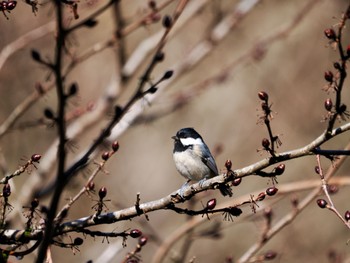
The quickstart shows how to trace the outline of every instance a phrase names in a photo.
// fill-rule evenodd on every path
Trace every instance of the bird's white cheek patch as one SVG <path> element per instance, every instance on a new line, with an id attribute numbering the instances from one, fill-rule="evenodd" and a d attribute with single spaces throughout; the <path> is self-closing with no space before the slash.
<path id="1" fill-rule="evenodd" d="M 202 144 L 202 140 L 199 138 L 196 139 L 192 138 L 180 138 L 181 143 L 185 146 L 191 145 L 195 145 Z"/>

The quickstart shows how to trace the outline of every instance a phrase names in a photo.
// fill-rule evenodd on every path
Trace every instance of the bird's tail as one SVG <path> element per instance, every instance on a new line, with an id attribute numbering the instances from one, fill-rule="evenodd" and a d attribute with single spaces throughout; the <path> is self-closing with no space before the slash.
<path id="1" fill-rule="evenodd" d="M 222 195 L 224 196 L 228 196 L 232 197 L 233 193 L 232 194 L 232 189 L 228 186 L 224 184 L 223 184 L 219 186 L 219 189 Z"/>

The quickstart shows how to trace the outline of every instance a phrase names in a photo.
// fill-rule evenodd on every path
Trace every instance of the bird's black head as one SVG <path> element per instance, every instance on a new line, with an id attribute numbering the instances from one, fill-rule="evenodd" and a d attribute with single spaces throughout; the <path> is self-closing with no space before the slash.
<path id="1" fill-rule="evenodd" d="M 192 128 L 183 128 L 178 131 L 175 136 L 171 137 L 174 139 L 174 152 L 179 152 L 184 151 L 187 149 L 193 149 L 194 144 L 195 145 L 201 145 L 203 144 L 203 140 L 201 136 Z"/>
<path id="2" fill-rule="evenodd" d="M 178 139 L 185 138 L 191 138 L 195 139 L 199 138 L 203 139 L 202 138 L 193 128 L 184 128 L 180 129 L 176 134 L 176 136 Z"/>

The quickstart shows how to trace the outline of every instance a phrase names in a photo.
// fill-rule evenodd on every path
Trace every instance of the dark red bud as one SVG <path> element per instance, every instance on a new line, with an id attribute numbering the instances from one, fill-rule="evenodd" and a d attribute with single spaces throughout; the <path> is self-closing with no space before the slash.
<path id="1" fill-rule="evenodd" d="M 131 236 L 129 237 L 135 238 L 139 238 L 142 234 L 142 232 L 138 229 L 135 229 L 131 230 L 129 234 Z"/>
<path id="2" fill-rule="evenodd" d="M 139 239 L 138 244 L 141 246 L 143 246 L 147 243 L 148 239 L 146 236 L 141 236 Z"/>
<path id="3" fill-rule="evenodd" d="M 207 209 L 209 210 L 213 210 L 216 206 L 216 199 L 214 198 L 215 199 L 210 199 L 207 203 Z"/>
<path id="4" fill-rule="evenodd" d="M 95 185 L 93 181 L 91 181 L 90 183 L 89 181 L 88 187 L 87 185 L 88 190 L 92 191 L 93 189 L 94 191 Z"/>
<path id="5" fill-rule="evenodd" d="M 225 166 L 227 170 L 231 170 L 232 166 L 232 161 L 228 159 L 227 161 L 226 159 Z"/>
<path id="6" fill-rule="evenodd" d="M 107 151 L 103 153 L 101 157 L 104 161 L 107 161 L 109 159 L 110 155 L 111 154 Z"/>
<path id="7" fill-rule="evenodd" d="M 320 170 L 319 166 L 315 166 L 315 172 L 318 174 L 320 174 Z"/>
<path id="8" fill-rule="evenodd" d="M 240 177 L 236 177 L 238 178 L 233 179 L 232 184 L 233 186 L 237 186 L 240 185 L 241 181 L 242 183 L 242 178 Z"/>
<path id="9" fill-rule="evenodd" d="M 261 90 L 258 94 L 258 97 L 263 101 L 267 102 L 268 100 L 268 94 L 266 92 L 262 91 Z"/>
<path id="10" fill-rule="evenodd" d="M 317 199 L 317 203 L 319 207 L 323 209 L 324 207 L 325 209 L 327 205 L 327 201 L 323 199 Z"/>
<path id="11" fill-rule="evenodd" d="M 8 1 L 7 4 L 7 10 L 11 11 L 12 10 L 16 7 L 17 2 L 15 1 Z"/>
<path id="12" fill-rule="evenodd" d="M 327 28 L 329 29 L 325 29 L 324 32 L 325 36 L 329 39 L 334 40 L 336 39 L 336 35 L 335 31 L 331 28 Z"/>
<path id="13" fill-rule="evenodd" d="M 102 187 L 99 191 L 99 194 L 98 192 L 100 199 L 101 199 L 105 198 L 107 194 L 107 190 L 106 187 Z"/>
<path id="14" fill-rule="evenodd" d="M 349 221 L 350 219 L 350 212 L 348 209 L 345 213 L 344 217 L 346 221 Z"/>
<path id="15" fill-rule="evenodd" d="M 337 62 L 336 61 L 333 65 L 335 69 L 339 70 L 341 67 L 339 63 Z"/>
<path id="16" fill-rule="evenodd" d="M 271 196 L 275 195 L 278 191 L 278 189 L 274 186 L 267 188 L 266 193 L 267 195 Z"/>
<path id="17" fill-rule="evenodd" d="M 41 155 L 39 154 L 33 154 L 31 157 L 31 161 L 34 162 L 39 162 L 40 158 L 41 160 Z"/>
<path id="18" fill-rule="evenodd" d="M 327 71 L 324 73 L 324 77 L 327 82 L 333 82 L 334 75 L 333 74 L 331 71 Z"/>
<path id="19" fill-rule="evenodd" d="M 118 141 L 114 141 L 112 144 L 112 148 L 114 152 L 117 152 L 119 148 L 119 145 Z"/>
<path id="20" fill-rule="evenodd" d="M 256 199 L 256 201 L 263 201 L 265 199 L 266 195 L 264 192 L 263 192 L 259 193 L 259 194 Z"/>
<path id="21" fill-rule="evenodd" d="M 326 100 L 324 104 L 324 106 L 327 111 L 331 111 L 333 106 L 332 100 L 330 98 L 326 99 Z"/>
<path id="22" fill-rule="evenodd" d="M 264 148 L 265 149 L 269 149 L 270 145 L 270 141 L 266 138 L 265 137 L 262 141 L 262 145 Z"/>
<path id="23" fill-rule="evenodd" d="M 284 173 L 285 169 L 285 164 L 281 164 L 279 165 L 276 167 L 275 167 L 274 171 L 275 175 L 280 175 Z"/>
<path id="24" fill-rule="evenodd" d="M 267 251 L 264 255 L 264 259 L 267 260 L 272 260 L 276 258 L 277 254 L 275 251 L 269 250 L 271 251 Z"/>
<path id="25" fill-rule="evenodd" d="M 339 190 L 339 189 L 338 185 L 332 184 L 328 185 L 327 187 L 329 194 L 336 194 Z"/>
<path id="26" fill-rule="evenodd" d="M 350 56 L 350 45 L 348 45 L 346 50 L 347 56 Z"/>

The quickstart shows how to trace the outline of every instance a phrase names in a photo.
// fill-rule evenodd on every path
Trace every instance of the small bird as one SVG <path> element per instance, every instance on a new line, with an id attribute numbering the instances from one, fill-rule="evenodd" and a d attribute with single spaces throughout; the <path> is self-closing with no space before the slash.
<path id="1" fill-rule="evenodd" d="M 183 188 L 187 185 L 189 181 L 197 181 L 201 182 L 207 179 L 214 177 L 218 175 L 218 170 L 214 159 L 208 147 L 203 140 L 199 133 L 192 128 L 183 128 L 178 131 L 174 137 L 173 135 L 174 142 L 173 157 L 175 164 L 176 168 L 180 174 L 189 180 L 181 187 L 180 192 L 181 193 Z M 219 189 L 224 196 L 232 196 L 232 192 L 230 187 L 225 185 L 220 185 Z"/>

